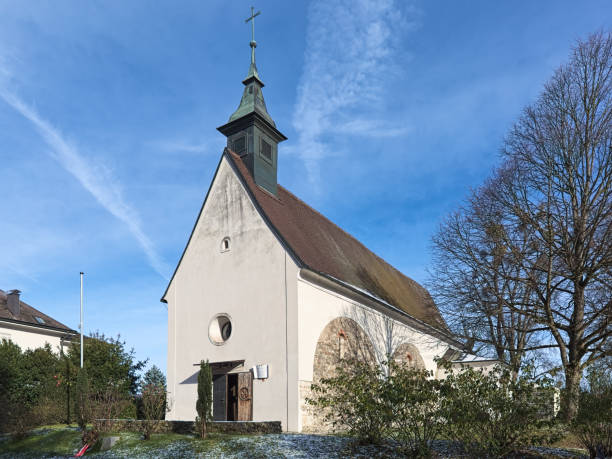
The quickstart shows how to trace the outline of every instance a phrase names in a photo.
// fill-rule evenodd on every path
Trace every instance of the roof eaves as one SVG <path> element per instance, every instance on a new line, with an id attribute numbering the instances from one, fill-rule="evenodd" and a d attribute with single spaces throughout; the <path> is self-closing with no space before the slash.
<path id="1" fill-rule="evenodd" d="M 79 333 L 76 330 L 65 328 L 50 326 L 51 325 L 36 324 L 31 322 L 13 319 L 7 318 L 0 318 L 0 322 L 12 323 L 13 324 L 49 330 L 62 332 L 67 334 L 76 335 Z"/>
<path id="2" fill-rule="evenodd" d="M 428 333 L 436 336 L 449 344 L 458 347 L 463 348 L 463 344 L 456 340 L 449 334 L 444 331 L 433 326 L 421 320 L 416 318 L 405 311 L 384 301 L 372 294 L 345 282 L 306 266 L 301 269 L 304 269 L 324 278 L 328 281 L 351 291 L 356 294 L 380 305 L 385 309 L 389 310 L 406 319 L 419 329 Z M 316 282 L 316 276 L 308 276 L 307 280 Z"/>

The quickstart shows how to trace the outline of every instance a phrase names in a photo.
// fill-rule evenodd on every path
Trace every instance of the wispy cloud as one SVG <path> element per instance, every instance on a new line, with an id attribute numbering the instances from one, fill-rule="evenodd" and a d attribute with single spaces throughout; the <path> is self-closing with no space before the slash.
<path id="1" fill-rule="evenodd" d="M 142 229 L 142 225 L 138 214 L 124 199 L 119 182 L 115 179 L 107 168 L 89 163 L 77 149 L 67 141 L 57 129 L 39 115 L 35 109 L 25 103 L 13 93 L 0 86 L 0 96 L 6 103 L 31 122 L 52 151 L 51 156 L 67 171 L 74 176 L 89 193 L 110 213 L 126 225 L 143 250 L 152 268 L 167 280 L 169 269 L 158 254 L 152 242 Z"/>
<path id="2" fill-rule="evenodd" d="M 210 152 L 210 147 L 208 144 L 200 143 L 187 143 L 179 141 L 158 141 L 154 142 L 151 142 L 148 144 L 163 151 L 174 153 L 182 152 L 189 153 L 206 153 Z"/>
<path id="3" fill-rule="evenodd" d="M 358 135 L 376 138 L 395 137 L 403 135 L 409 132 L 411 128 L 408 126 L 403 126 L 389 125 L 388 121 L 382 120 L 355 119 L 348 122 L 334 126 L 334 131 L 339 133 L 360 136 Z"/>
<path id="4" fill-rule="evenodd" d="M 393 59 L 399 49 L 398 41 L 402 30 L 411 25 L 392 0 L 343 0 L 339 2 L 329 2 L 325 0 L 315 0 L 309 8 L 304 66 L 299 85 L 292 123 L 299 135 L 295 149 L 305 162 L 311 182 L 317 182 L 319 175 L 318 162 L 328 153 L 324 137 L 332 133 L 347 133 L 380 137 L 398 136 L 406 133 L 406 128 L 381 120 L 371 121 L 372 116 L 368 109 L 377 103 L 382 94 L 385 80 L 393 66 Z"/>

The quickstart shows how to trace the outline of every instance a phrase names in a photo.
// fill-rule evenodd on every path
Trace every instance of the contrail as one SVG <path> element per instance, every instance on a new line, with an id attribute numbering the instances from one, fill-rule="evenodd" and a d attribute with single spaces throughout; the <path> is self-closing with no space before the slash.
<path id="1" fill-rule="evenodd" d="M 44 140 L 52 149 L 52 157 L 67 171 L 74 176 L 89 193 L 110 213 L 126 225 L 141 247 L 147 258 L 151 267 L 166 280 L 168 280 L 168 268 L 156 251 L 152 242 L 142 229 L 139 215 L 123 198 L 119 184 L 105 167 L 95 167 L 87 162 L 77 149 L 63 138 L 60 132 L 38 114 L 36 110 L 26 104 L 14 94 L 0 88 L 0 97 L 9 105 L 24 117 L 31 122 Z"/>

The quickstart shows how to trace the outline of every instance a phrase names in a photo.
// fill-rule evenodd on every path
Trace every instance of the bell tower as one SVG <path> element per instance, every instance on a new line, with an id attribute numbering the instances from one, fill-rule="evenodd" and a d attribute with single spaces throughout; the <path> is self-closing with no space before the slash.
<path id="1" fill-rule="evenodd" d="M 251 16 L 244 21 L 251 22 L 252 27 L 251 54 L 251 60 L 248 75 L 242 82 L 245 87 L 240 103 L 237 109 L 230 117 L 227 123 L 217 129 L 227 137 L 227 147 L 241 156 L 257 185 L 276 196 L 277 176 L 278 144 L 287 138 L 277 129 L 273 120 L 267 111 L 262 90 L 264 84 L 259 77 L 255 60 L 255 49 L 257 45 L 254 36 L 254 20 L 261 12 L 255 13 L 252 6 Z"/>

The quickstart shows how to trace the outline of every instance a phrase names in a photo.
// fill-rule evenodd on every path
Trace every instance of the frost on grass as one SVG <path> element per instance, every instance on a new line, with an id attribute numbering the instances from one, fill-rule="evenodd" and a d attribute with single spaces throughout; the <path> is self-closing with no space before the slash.
<path id="1" fill-rule="evenodd" d="M 305 435 L 299 434 L 271 434 L 262 436 L 236 437 L 216 446 L 201 457 L 238 458 L 318 458 L 323 457 L 332 458 L 346 457 L 351 453 L 353 457 L 376 457 L 376 450 L 371 447 L 361 447 L 354 451 L 350 450 L 351 439 L 331 436 Z"/>
<path id="2" fill-rule="evenodd" d="M 151 441 L 143 441 L 140 434 L 132 433 L 122 433 L 120 441 L 110 451 L 88 454 L 87 457 L 103 458 L 179 458 L 305 458 L 335 458 L 354 457 L 359 458 L 402 457 L 394 450 L 392 445 L 382 446 L 360 446 L 355 444 L 352 438 L 326 435 L 284 434 L 232 436 L 211 436 L 205 441 L 186 435 L 154 435 Z M 462 457 L 460 445 L 450 442 L 438 440 L 433 445 L 438 458 L 453 458 Z M 533 457 L 582 457 L 574 452 L 555 448 L 532 447 L 531 452 L 535 453 Z M 69 457 L 54 455 L 40 449 L 36 451 L 2 453 L 2 445 L 0 442 L 0 459 L 8 458 L 15 459 L 37 457 Z"/>

